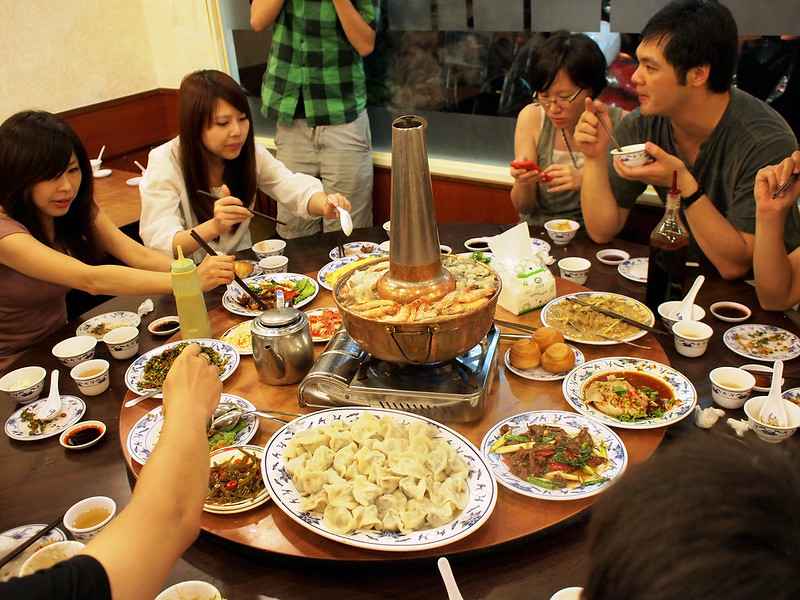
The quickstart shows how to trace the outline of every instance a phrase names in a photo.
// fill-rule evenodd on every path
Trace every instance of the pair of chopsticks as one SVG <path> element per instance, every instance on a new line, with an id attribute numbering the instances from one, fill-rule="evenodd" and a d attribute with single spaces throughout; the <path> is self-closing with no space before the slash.
<path id="1" fill-rule="evenodd" d="M 258 216 L 275 222 L 281 225 L 286 225 L 285 223 L 272 216 L 258 211 L 251 208 L 250 210 L 253 214 Z M 220 199 L 215 195 L 210 193 L 199 189 L 195 191 L 200 194 L 215 200 Z"/>
<path id="2" fill-rule="evenodd" d="M 793 173 L 776 191 L 772 196 L 772 199 L 776 199 L 782 193 L 800 176 L 800 173 Z"/>
<path id="3" fill-rule="evenodd" d="M 609 127 L 602 118 L 595 110 L 595 114 L 606 132 L 609 136 L 611 140 L 615 145 L 618 151 L 622 152 L 621 146 L 617 139 L 614 135 Z"/>
<path id="4" fill-rule="evenodd" d="M 52 530 L 62 522 L 64 514 L 55 520 L 41 529 L 27 540 L 0 559 L 0 567 L 2 567 L 21 554 L 28 548 L 38 541 L 43 536 Z"/>
<path id="5" fill-rule="evenodd" d="M 626 323 L 654 334 L 670 336 L 673 335 L 665 331 L 660 330 L 615 312 L 594 305 L 583 301 L 575 297 L 567 296 L 566 300 L 586 306 L 600 313 L 610 317 L 618 319 Z"/>
<path id="6" fill-rule="evenodd" d="M 529 326 L 522 324 L 506 321 L 498 319 L 493 319 L 494 323 L 498 325 L 510 328 L 529 333 L 533 333 L 538 329 L 535 327 Z"/>
<path id="7" fill-rule="evenodd" d="M 256 292 L 253 291 L 241 278 L 234 270 L 234 279 L 239 286 L 243 288 L 245 292 L 253 298 L 262 310 L 267 310 L 267 306 L 261 299 Z M 217 254 L 203 238 L 192 229 L 190 232 L 191 236 L 206 253 L 211 256 L 217 256 Z"/>

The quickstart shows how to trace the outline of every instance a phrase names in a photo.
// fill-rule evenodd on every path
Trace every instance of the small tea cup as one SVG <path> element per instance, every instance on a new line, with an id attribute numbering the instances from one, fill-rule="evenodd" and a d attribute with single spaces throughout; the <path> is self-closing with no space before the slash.
<path id="1" fill-rule="evenodd" d="M 544 227 L 548 235 L 556 245 L 566 245 L 574 238 L 580 226 L 577 221 L 566 219 L 553 219 L 545 223 Z"/>
<path id="2" fill-rule="evenodd" d="M 86 542 L 94 537 L 109 523 L 116 513 L 116 504 L 113 499 L 103 496 L 94 496 L 82 500 L 76 503 L 68 509 L 63 518 L 63 523 L 75 540 Z"/>
<path id="3" fill-rule="evenodd" d="M 71 369 L 70 375 L 77 385 L 81 393 L 88 396 L 98 395 L 108 389 L 110 382 L 109 369 L 109 365 L 108 361 L 101 359 L 93 359 L 79 364 Z"/>
<path id="4" fill-rule="evenodd" d="M 112 356 L 117 359 L 126 359 L 132 357 L 138 352 L 139 344 L 139 332 L 138 328 L 130 326 L 125 326 L 114 329 L 108 332 L 103 336 L 103 340 L 107 346 Z"/>
<path id="5" fill-rule="evenodd" d="M 276 255 L 274 256 L 269 256 L 261 259 L 258 264 L 263 274 L 283 273 L 287 272 L 288 258 L 283 255 Z"/>
<path id="6" fill-rule="evenodd" d="M 688 357 L 697 357 L 702 355 L 706 350 L 710 339 L 713 333 L 713 329 L 708 325 L 699 321 L 683 320 L 675 323 L 672 327 L 675 348 L 679 354 Z"/>
<path id="7" fill-rule="evenodd" d="M 558 267 L 562 278 L 572 281 L 577 284 L 582 285 L 586 282 L 591 265 L 590 260 L 580 257 L 568 257 L 558 260 Z"/>
<path id="8" fill-rule="evenodd" d="M 678 320 L 673 314 L 674 310 L 681 304 L 682 300 L 673 300 L 661 303 L 657 309 L 658 312 L 666 329 L 670 331 L 672 327 Z M 693 321 L 701 321 L 705 316 L 705 310 L 700 306 L 696 304 L 693 304 L 691 313 Z"/>
<path id="9" fill-rule="evenodd" d="M 263 240 L 253 244 L 252 248 L 253 252 L 257 255 L 260 260 L 269 256 L 283 255 L 287 243 L 283 240 L 277 239 L 269 239 L 267 240 Z"/>
<path id="10" fill-rule="evenodd" d="M 749 397 L 755 385 L 755 376 L 742 369 L 728 366 L 714 368 L 709 374 L 711 385 L 712 398 L 715 403 L 724 408 L 733 409 L 741 408 Z"/>
<path id="11" fill-rule="evenodd" d="M 90 159 L 90 163 L 92 170 L 93 174 L 97 174 L 101 168 L 102 164 L 102 159 L 96 158 L 92 159 Z"/>
<path id="12" fill-rule="evenodd" d="M 623 146 L 621 149 L 612 148 L 611 153 L 614 157 L 618 157 L 627 167 L 635 167 L 644 165 L 652 156 L 646 151 L 644 142 L 639 144 L 635 144 Z"/>
<path id="13" fill-rule="evenodd" d="M 87 335 L 81 335 L 68 338 L 56 344 L 52 350 L 52 354 L 58 358 L 61 363 L 70 368 L 94 357 L 97 341 L 93 336 Z"/>
<path id="14" fill-rule="evenodd" d="M 382 227 L 385 232 L 389 238 L 390 236 L 391 221 L 387 221 L 383 223 Z"/>

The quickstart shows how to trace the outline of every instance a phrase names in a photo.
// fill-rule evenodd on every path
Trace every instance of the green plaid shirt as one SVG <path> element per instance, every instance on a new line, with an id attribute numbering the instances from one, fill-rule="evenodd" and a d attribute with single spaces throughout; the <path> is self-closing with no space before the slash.
<path id="1" fill-rule="evenodd" d="M 297 102 L 301 92 L 309 126 L 344 124 L 355 120 L 366 105 L 366 86 L 362 59 L 347 39 L 339 22 L 332 0 L 287 0 L 274 25 L 272 44 L 262 87 L 262 113 L 269 118 L 276 118 L 281 124 L 290 125 L 295 114 Z M 374 30 L 378 25 L 380 0 L 351 0 L 365 20 Z"/>

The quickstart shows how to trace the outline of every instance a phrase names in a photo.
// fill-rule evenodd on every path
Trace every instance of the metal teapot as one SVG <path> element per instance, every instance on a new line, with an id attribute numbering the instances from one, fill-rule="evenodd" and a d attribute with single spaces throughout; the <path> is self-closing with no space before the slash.
<path id="1" fill-rule="evenodd" d="M 277 308 L 268 310 L 252 320 L 251 327 L 253 356 L 259 378 L 266 383 L 272 385 L 285 385 L 299 382 L 307 374 L 314 362 L 313 344 L 307 314 L 292 307 L 281 307 Z"/>

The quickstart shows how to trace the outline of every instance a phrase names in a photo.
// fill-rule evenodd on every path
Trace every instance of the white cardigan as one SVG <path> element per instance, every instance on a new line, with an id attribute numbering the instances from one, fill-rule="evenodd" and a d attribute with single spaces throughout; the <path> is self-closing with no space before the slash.
<path id="1" fill-rule="evenodd" d="M 179 137 L 172 140 L 152 150 L 149 154 L 148 163 L 139 185 L 142 207 L 140 222 L 140 235 L 145 246 L 172 256 L 172 240 L 177 232 L 194 228 L 199 224 L 186 189 L 179 154 Z M 257 187 L 267 195 L 288 207 L 293 214 L 301 218 L 311 218 L 306 208 L 313 193 L 323 192 L 322 184 L 318 179 L 301 173 L 293 173 L 256 142 L 256 156 Z M 234 233 L 227 232 L 209 244 L 216 250 L 231 253 L 251 247 L 252 243 L 249 231 L 249 221 L 243 221 Z M 205 254 L 201 248 L 191 256 L 198 265 Z M 254 198 L 249 200 L 242 199 L 246 206 L 252 207 Z"/>

